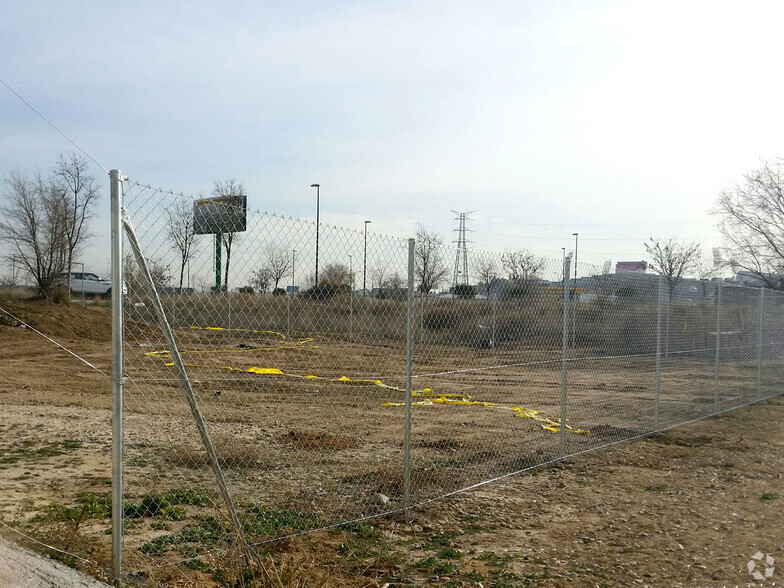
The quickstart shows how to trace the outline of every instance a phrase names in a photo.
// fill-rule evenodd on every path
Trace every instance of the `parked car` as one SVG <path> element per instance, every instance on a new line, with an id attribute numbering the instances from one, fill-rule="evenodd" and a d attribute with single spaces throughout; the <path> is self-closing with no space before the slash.
<path id="1" fill-rule="evenodd" d="M 94 273 L 71 272 L 71 293 L 75 296 L 81 296 L 82 292 L 87 297 L 92 297 L 99 295 L 107 298 L 111 297 L 112 287 L 111 280 L 102 278 Z M 63 284 L 67 283 L 68 274 L 61 274 L 57 280 Z"/>

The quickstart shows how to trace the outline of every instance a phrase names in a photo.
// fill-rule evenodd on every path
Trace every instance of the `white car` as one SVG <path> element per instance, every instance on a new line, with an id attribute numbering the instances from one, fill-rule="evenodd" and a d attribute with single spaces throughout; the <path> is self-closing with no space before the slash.
<path id="1" fill-rule="evenodd" d="M 99 295 L 107 298 L 111 297 L 112 287 L 111 280 L 102 278 L 97 275 L 92 273 L 73 272 L 70 274 L 71 280 L 71 293 L 75 296 L 80 296 L 83 292 L 85 296 L 92 297 Z M 67 281 L 67 274 L 62 274 L 58 281 L 61 281 L 64 285 Z"/>

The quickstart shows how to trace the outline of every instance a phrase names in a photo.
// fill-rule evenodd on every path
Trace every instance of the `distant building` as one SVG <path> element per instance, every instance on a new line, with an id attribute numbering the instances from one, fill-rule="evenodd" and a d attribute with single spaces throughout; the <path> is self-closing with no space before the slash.
<path id="1" fill-rule="evenodd" d="M 648 265 L 646 261 L 618 261 L 615 268 L 616 273 L 623 273 L 627 272 L 636 273 L 645 273 Z"/>
<path id="2" fill-rule="evenodd" d="M 734 281 L 741 284 L 741 285 L 753 287 L 762 287 L 773 286 L 780 290 L 783 284 L 784 286 L 784 277 L 774 273 L 762 273 L 743 270 L 737 272 Z"/>

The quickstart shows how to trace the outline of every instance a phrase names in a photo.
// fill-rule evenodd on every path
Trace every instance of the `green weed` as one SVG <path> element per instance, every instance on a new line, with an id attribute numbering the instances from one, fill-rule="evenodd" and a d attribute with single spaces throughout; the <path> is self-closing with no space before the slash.
<path id="1" fill-rule="evenodd" d="M 441 559 L 458 559 L 462 558 L 463 554 L 458 550 L 449 546 L 438 551 L 436 556 Z"/>
<path id="2" fill-rule="evenodd" d="M 45 507 L 44 512 L 40 513 L 33 518 L 33 522 L 41 522 L 49 520 L 60 521 L 77 521 L 87 519 L 111 518 L 111 496 L 107 494 L 105 495 L 100 495 L 92 493 L 81 493 L 76 496 L 76 506 L 69 507 L 59 503 L 53 503 Z"/>
<path id="3" fill-rule="evenodd" d="M 246 508 L 246 515 L 243 519 L 243 528 L 248 532 L 259 536 L 272 535 L 283 529 L 288 529 L 296 531 L 312 530 L 322 526 L 322 522 L 316 517 L 291 510 L 272 510 L 256 505 Z"/>

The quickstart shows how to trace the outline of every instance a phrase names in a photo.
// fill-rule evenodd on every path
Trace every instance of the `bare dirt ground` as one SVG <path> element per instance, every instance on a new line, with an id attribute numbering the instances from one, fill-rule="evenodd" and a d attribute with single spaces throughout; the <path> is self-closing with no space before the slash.
<path id="1" fill-rule="evenodd" d="M 60 563 L 24 549 L 17 545 L 0 538 L 0 585 L 9 588 L 49 588 L 53 587 L 64 588 L 106 588 L 106 584 L 79 573 L 79 572 Z"/>
<path id="2" fill-rule="evenodd" d="M 409 513 L 268 543 L 267 573 L 280 585 L 371 586 L 741 586 L 781 584 L 784 572 L 751 557 L 760 552 L 784 563 L 784 533 L 780 517 L 784 468 L 779 450 L 784 442 L 781 420 L 784 401 L 778 398 L 635 442 L 614 446 L 427 504 Z M 0 338 L 0 520 L 45 542 L 90 561 L 57 557 L 104 580 L 109 566 L 107 499 L 110 477 L 110 380 L 31 332 L 4 318 Z M 111 360 L 108 309 L 1 303 L 3 307 L 48 334 L 108 374 Z M 292 489 L 307 481 L 296 466 L 308 452 L 308 431 L 296 432 L 280 403 L 290 396 L 284 384 L 269 394 L 281 402 L 263 418 L 269 432 L 249 438 L 269 450 L 266 463 L 256 455 L 244 455 L 243 481 L 288 479 Z M 183 564 L 151 566 L 140 545 L 183 528 L 182 516 L 142 517 L 129 531 L 132 548 L 128 558 L 145 570 L 133 579 L 143 584 L 215 586 L 230 582 L 206 549 Z M 361 432 L 362 405 L 342 401 L 354 424 L 332 438 L 341 447 L 322 458 L 327 471 L 343 472 L 366 453 L 378 452 L 370 470 L 383 477 L 385 438 L 365 440 Z M 485 436 L 510 447 L 541 439 L 538 424 L 519 418 L 500 429 L 496 420 L 481 422 L 487 411 L 470 415 Z M 220 398 L 223 427 L 253 432 L 246 397 Z M 472 443 L 471 435 L 455 430 L 456 444 L 433 447 L 419 438 L 420 463 L 465 457 L 460 443 Z M 145 456 L 143 449 L 152 444 L 155 455 L 177 431 L 177 421 L 137 430 L 138 460 Z M 274 505 L 277 509 L 307 503 L 320 513 L 340 503 L 322 502 L 324 493 L 307 491 Z M 301 414 L 320 404 L 328 393 L 315 390 L 291 403 Z M 391 407 L 369 426 L 382 438 L 396 409 Z M 165 416 L 169 386 L 163 383 L 152 396 Z M 446 433 L 456 422 L 443 411 L 435 421 Z M 753 560 L 756 570 L 773 574 L 763 582 L 755 581 L 747 566 Z M 186 508 L 169 514 L 195 517 L 193 499 Z M 372 398 L 374 408 L 389 394 L 381 390 Z M 130 499 L 140 499 L 145 488 L 129 489 Z M 139 469 L 155 473 L 148 456 Z M 340 489 L 338 482 L 324 479 L 320 486 Z M 190 466 L 191 481 L 204 474 Z M 2 535 L 17 542 L 16 534 L 0 529 Z M 396 484 L 386 484 L 394 502 Z M 206 386 L 204 401 L 214 396 Z M 326 422 L 316 430 L 331 430 Z M 186 447 L 174 449 L 182 457 Z"/>

